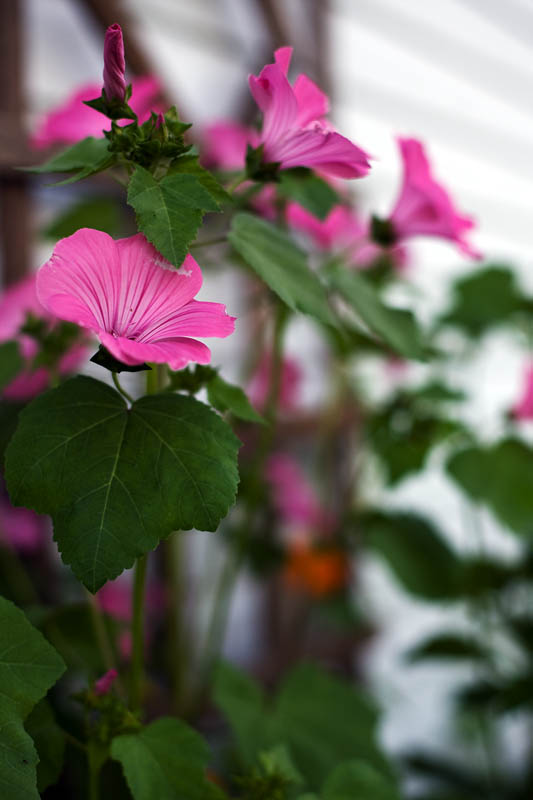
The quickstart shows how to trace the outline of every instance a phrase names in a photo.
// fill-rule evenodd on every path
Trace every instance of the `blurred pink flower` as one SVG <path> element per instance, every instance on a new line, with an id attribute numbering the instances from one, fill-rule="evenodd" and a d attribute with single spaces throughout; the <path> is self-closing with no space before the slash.
<path id="1" fill-rule="evenodd" d="M 192 337 L 226 337 L 234 331 L 234 318 L 229 316 L 222 304 L 197 301 L 193 299 L 202 286 L 202 274 L 196 261 L 188 254 L 180 269 L 176 269 L 140 234 L 115 241 L 106 232 L 85 228 L 58 242 L 50 260 L 41 267 L 37 276 L 38 297 L 46 309 L 60 318 L 73 322 L 96 333 L 102 343 L 116 359 L 130 366 L 145 362 L 166 363 L 173 369 L 180 369 L 190 362 L 209 363 L 211 356 L 209 348 Z"/>
<path id="2" fill-rule="evenodd" d="M 247 147 L 249 143 L 255 147 L 259 142 L 259 134 L 253 129 L 229 120 L 220 120 L 205 127 L 201 134 L 202 144 L 202 160 L 207 166 L 227 170 L 242 170 L 245 165 Z"/>
<path id="3" fill-rule="evenodd" d="M 105 695 L 109 693 L 114 682 L 118 676 L 118 673 L 116 669 L 110 669 L 94 683 L 94 691 L 96 695 L 100 696 Z"/>
<path id="4" fill-rule="evenodd" d="M 369 225 L 362 222 L 354 210 L 344 205 L 338 205 L 333 208 L 325 220 L 320 220 L 307 210 L 296 203 L 289 203 L 287 207 L 287 222 L 294 229 L 308 234 L 316 246 L 325 251 L 344 251 L 347 258 L 352 265 L 363 268 L 369 266 L 386 253 L 396 267 L 403 268 L 407 262 L 407 253 L 404 246 L 398 245 L 385 249 L 369 239 Z"/>
<path id="5" fill-rule="evenodd" d="M 394 234 L 401 240 L 417 235 L 433 236 L 443 238 L 454 242 L 464 254 L 476 259 L 481 258 L 481 254 L 466 241 L 465 235 L 476 226 L 473 219 L 458 212 L 450 196 L 443 186 L 434 178 L 422 143 L 415 139 L 398 137 L 398 143 L 403 163 L 403 180 L 399 195 L 389 219 L 393 226 Z"/>
<path id="6" fill-rule="evenodd" d="M 523 380 L 523 388 L 521 397 L 513 407 L 510 414 L 517 420 L 522 421 L 533 420 L 533 364 L 529 364 L 524 371 Z"/>
<path id="7" fill-rule="evenodd" d="M 370 167 L 367 154 L 348 139 L 335 132 L 325 118 L 329 110 L 329 99 L 306 75 L 298 75 L 292 87 L 287 78 L 293 48 L 283 47 L 274 52 L 275 63 L 264 66 L 259 76 L 249 76 L 249 84 L 252 95 L 263 114 L 263 125 L 259 143 L 264 145 L 263 158 L 265 163 L 279 162 L 282 169 L 300 166 L 319 168 L 327 174 L 344 178 L 358 178 L 366 175 Z"/>
<path id="8" fill-rule="evenodd" d="M 35 338 L 19 332 L 26 320 L 28 314 L 47 320 L 53 325 L 54 319 L 45 310 L 37 298 L 36 287 L 36 275 L 34 274 L 11 286 L 0 295 L 0 342 L 17 339 L 21 353 L 26 365 L 22 372 L 3 390 L 3 396 L 13 401 L 30 399 L 50 386 L 50 374 L 46 367 L 42 366 L 32 370 L 31 363 L 39 351 L 39 345 Z M 58 365 L 60 374 L 68 374 L 76 370 L 86 357 L 87 345 L 78 343 L 72 346 L 61 358 Z"/>
<path id="9" fill-rule="evenodd" d="M 102 93 L 99 83 L 89 83 L 78 89 L 61 105 L 44 116 L 36 132 L 31 138 L 31 145 L 37 149 L 43 149 L 56 145 L 72 145 L 88 136 L 99 137 L 103 136 L 103 130 L 110 127 L 110 123 L 104 115 L 94 109 L 87 106 L 82 102 L 97 98 Z M 157 99 L 162 87 L 156 77 L 147 76 L 137 78 L 132 81 L 132 96 L 128 104 L 138 116 L 140 124 L 149 118 L 152 110 L 156 112 L 163 110 Z M 131 120 L 121 120 L 121 124 L 131 124 Z"/>
<path id="10" fill-rule="evenodd" d="M 119 24 L 115 23 L 108 27 L 106 31 L 104 43 L 104 49 L 103 90 L 108 101 L 115 100 L 123 102 L 125 98 L 126 89 L 124 48 L 122 30 Z"/>
<path id="11" fill-rule="evenodd" d="M 6 493 L 0 489 L 0 543 L 8 546 L 21 553 L 31 553 L 41 549 L 47 528 L 47 522 L 46 518 L 38 515 L 31 510 L 21 507 L 12 506 Z"/>
<path id="12" fill-rule="evenodd" d="M 300 366 L 296 360 L 286 357 L 282 364 L 279 394 L 279 410 L 289 412 L 295 410 L 299 404 L 303 374 Z M 249 383 L 248 390 L 251 401 L 258 411 L 263 411 L 269 394 L 271 367 L 271 355 L 267 353 L 261 359 L 257 368 Z"/>
<path id="13" fill-rule="evenodd" d="M 298 526 L 316 531 L 329 531 L 333 527 L 334 521 L 332 515 L 324 509 L 314 488 L 308 480 L 297 461 L 289 455 L 281 453 L 275 453 L 269 457 L 266 465 L 265 476 L 271 488 L 274 507 L 286 525 Z"/>

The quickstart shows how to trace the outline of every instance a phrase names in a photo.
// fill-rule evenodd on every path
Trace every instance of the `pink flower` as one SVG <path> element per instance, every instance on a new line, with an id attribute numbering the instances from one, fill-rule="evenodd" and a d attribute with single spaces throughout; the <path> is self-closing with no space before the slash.
<path id="1" fill-rule="evenodd" d="M 42 121 L 37 131 L 31 139 L 32 146 L 38 149 L 44 149 L 56 145 L 72 145 L 88 136 L 101 137 L 105 128 L 109 128 L 110 124 L 105 116 L 82 102 L 94 99 L 100 94 L 101 89 L 99 83 L 90 83 L 76 90 L 62 105 L 48 113 Z M 137 78 L 132 81 L 132 96 L 128 104 L 138 116 L 140 124 L 148 119 L 152 110 L 157 111 L 163 110 L 157 100 L 161 87 L 158 78 L 147 76 Z M 131 124 L 131 120 L 122 120 L 122 124 Z"/>
<path id="2" fill-rule="evenodd" d="M 203 144 L 202 153 L 202 160 L 207 166 L 227 170 L 238 170 L 243 169 L 245 165 L 247 147 L 249 143 L 255 147 L 259 142 L 259 134 L 255 130 L 231 121 L 220 120 L 205 127 L 201 136 Z"/>
<path id="3" fill-rule="evenodd" d="M 45 518 L 26 508 L 12 506 L 6 493 L 0 490 L 0 543 L 7 545 L 19 552 L 26 553 L 32 553 L 38 551 L 43 543 L 47 524 Z"/>
<path id="4" fill-rule="evenodd" d="M 275 63 L 265 66 L 258 77 L 251 75 L 249 79 L 250 90 L 257 104 L 263 113 L 263 126 L 259 142 L 264 145 L 263 158 L 264 163 L 279 162 L 282 169 L 300 166 L 320 168 L 326 174 L 346 178 L 358 178 L 367 174 L 370 167 L 367 154 L 348 139 L 335 132 L 325 118 L 329 110 L 329 99 L 306 75 L 299 75 L 292 86 L 287 78 L 293 48 L 285 47 L 274 52 Z"/>
<path id="5" fill-rule="evenodd" d="M 289 525 L 301 526 L 305 528 L 331 530 L 334 524 L 332 516 L 325 510 L 320 502 L 314 489 L 302 471 L 297 461 L 287 454 L 275 453 L 268 459 L 265 472 L 266 478 L 271 487 L 273 503 L 277 512 L 285 523 Z"/>
<path id="6" fill-rule="evenodd" d="M 398 138 L 404 168 L 403 181 L 398 198 L 389 220 L 393 227 L 393 231 L 398 240 L 417 235 L 433 236 L 447 239 L 456 243 L 461 251 L 472 258 L 481 258 L 481 254 L 467 242 L 465 236 L 475 225 L 473 219 L 458 212 L 449 194 L 433 176 L 422 143 L 416 139 Z"/>
<path id="7" fill-rule="evenodd" d="M 122 31 L 120 25 L 116 23 L 108 27 L 105 34 L 104 49 L 103 90 L 108 101 L 116 100 L 122 102 L 125 100 L 126 87 L 125 74 L 125 62 L 123 38 Z"/>
<path id="8" fill-rule="evenodd" d="M 116 669 L 110 669 L 94 683 L 94 693 L 99 696 L 105 695 L 109 693 L 114 682 L 118 676 L 118 673 Z"/>
<path id="9" fill-rule="evenodd" d="M 325 220 L 320 220 L 303 207 L 295 203 L 289 203 L 287 209 L 287 222 L 293 228 L 308 234 L 316 246 L 325 251 L 343 251 L 349 262 L 355 266 L 363 268 L 370 266 L 379 258 L 386 254 L 397 268 L 403 268 L 407 262 L 407 254 L 405 248 L 401 245 L 395 245 L 389 248 L 384 248 L 371 241 L 369 234 L 369 226 L 361 221 L 354 210 L 344 205 L 338 205 L 333 208 Z"/>
<path id="10" fill-rule="evenodd" d="M 517 403 L 512 408 L 511 413 L 514 418 L 519 421 L 533 420 L 533 363 L 527 366 L 524 372 L 523 381 L 523 389 L 521 397 Z"/>
<path id="11" fill-rule="evenodd" d="M 36 275 L 31 275 L 8 288 L 0 297 L 0 342 L 16 339 L 19 345 L 19 349 L 25 363 L 24 370 L 3 390 L 3 396 L 13 401 L 26 400 L 31 398 L 48 388 L 50 384 L 50 373 L 44 366 L 33 369 L 32 362 L 39 352 L 39 344 L 33 337 L 20 332 L 29 314 L 48 321 L 51 327 L 54 321 L 45 311 L 37 297 L 36 288 Z M 60 358 L 58 366 L 60 374 L 68 374 L 76 369 L 85 358 L 87 353 L 86 345 L 77 343 L 73 346 Z"/>
<path id="12" fill-rule="evenodd" d="M 279 408 L 283 411 L 292 411 L 299 406 L 301 385 L 303 376 L 301 368 L 297 361 L 291 358 L 283 358 L 279 395 Z M 267 353 L 261 359 L 248 387 L 249 396 L 253 405 L 260 411 L 264 409 L 269 393 L 271 369 L 271 355 Z"/>
<path id="13" fill-rule="evenodd" d="M 209 363 L 211 356 L 209 348 L 192 337 L 225 337 L 233 332 L 235 318 L 228 316 L 223 305 L 193 300 L 202 286 L 202 274 L 196 261 L 188 254 L 180 269 L 176 269 L 140 234 L 116 241 L 101 231 L 85 228 L 58 242 L 50 260 L 40 268 L 37 278 L 37 294 L 45 308 L 60 318 L 73 322 L 96 333 L 102 343 L 115 358 L 127 365 L 137 365 L 147 361 L 167 364 L 173 369 L 180 369 L 190 362 Z"/>

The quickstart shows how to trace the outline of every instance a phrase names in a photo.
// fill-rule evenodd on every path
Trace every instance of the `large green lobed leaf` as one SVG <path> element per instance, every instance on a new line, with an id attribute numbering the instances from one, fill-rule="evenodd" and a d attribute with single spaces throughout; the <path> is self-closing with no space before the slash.
<path id="1" fill-rule="evenodd" d="M 426 356 L 423 344 L 423 338 L 415 317 L 410 311 L 387 306 L 381 299 L 378 293 L 371 283 L 356 270 L 337 265 L 330 268 L 328 275 L 331 285 L 353 309 L 357 315 L 369 329 L 400 355 L 410 359 L 425 360 Z"/>
<path id="2" fill-rule="evenodd" d="M 37 630 L 32 627 L 21 610 L 5 599 L 0 597 L 0 725 L 0 797 L 4 800 L 39 800 L 36 784 L 36 769 L 38 757 L 31 739 L 24 729 L 23 722 L 35 704 L 39 702 L 64 672 L 65 666 L 59 655 Z"/>
<path id="3" fill-rule="evenodd" d="M 213 531 L 234 501 L 238 482 L 237 455 L 240 443 L 226 423 L 207 406 L 190 397 L 165 393 L 141 398 L 128 410 L 122 397 L 107 385 L 88 377 L 80 376 L 37 398 L 21 413 L 17 430 L 6 451 L 6 478 L 12 502 L 52 515 L 54 523 L 54 536 L 65 562 L 90 591 L 95 592 L 107 581 L 115 577 L 174 530 L 196 528 Z"/>
<path id="4" fill-rule="evenodd" d="M 177 268 L 182 264 L 201 224 L 205 212 L 215 212 L 220 210 L 218 201 L 214 195 L 219 196 L 202 175 L 197 174 L 176 172 L 157 181 L 147 169 L 137 166 L 128 186 L 128 202 L 135 210 L 139 228 L 162 255 Z"/>
<path id="5" fill-rule="evenodd" d="M 234 218 L 228 239 L 245 261 L 259 276 L 290 308 L 304 312 L 329 325 L 335 325 L 335 321 L 327 301 L 327 292 L 317 276 L 309 268 L 305 253 L 297 247 L 287 234 L 267 221 L 245 213 L 239 213 Z"/>
<path id="6" fill-rule="evenodd" d="M 207 745 L 199 735 L 182 721 L 172 718 L 161 718 L 142 729 L 139 733 L 122 735 L 115 738 L 111 746 L 111 757 L 121 763 L 126 779 L 134 800 L 220 800 L 225 797 L 224 793 L 215 786 L 207 781 L 205 770 L 209 755 Z"/>

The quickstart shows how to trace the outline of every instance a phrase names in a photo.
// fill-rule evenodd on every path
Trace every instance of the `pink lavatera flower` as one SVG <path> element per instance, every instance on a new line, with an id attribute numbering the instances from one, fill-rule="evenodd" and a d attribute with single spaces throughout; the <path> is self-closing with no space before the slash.
<path id="1" fill-rule="evenodd" d="M 36 132 L 31 138 L 31 145 L 37 149 L 44 149 L 57 145 L 72 145 L 88 136 L 102 137 L 104 129 L 109 129 L 110 123 L 102 113 L 84 104 L 84 101 L 91 100 L 100 95 L 101 87 L 99 83 L 90 83 L 81 87 L 68 97 L 64 103 L 44 116 Z M 156 112 L 163 111 L 162 104 L 157 100 L 162 88 L 157 78 L 150 76 L 136 78 L 132 82 L 132 96 L 128 104 L 138 116 L 140 124 L 145 122 L 150 116 L 152 110 Z M 130 124 L 132 120 L 121 120 L 118 124 Z"/>
<path id="2" fill-rule="evenodd" d="M 249 76 L 249 86 L 255 101 L 263 113 L 263 125 L 259 141 L 263 146 L 263 163 L 279 163 L 282 170 L 299 166 L 318 168 L 326 174 L 343 178 L 360 178 L 367 174 L 370 167 L 367 154 L 363 150 L 335 131 L 325 118 L 329 110 L 329 99 L 306 75 L 299 75 L 292 86 L 287 77 L 293 48 L 283 47 L 274 52 L 275 63 L 264 66 L 259 76 Z"/>
<path id="3" fill-rule="evenodd" d="M 280 411 L 289 412 L 294 411 L 298 406 L 300 402 L 301 387 L 303 376 L 302 370 L 298 362 L 290 357 L 285 357 L 282 363 L 278 405 Z M 260 361 L 256 370 L 249 383 L 248 392 L 252 403 L 258 411 L 263 411 L 269 394 L 271 367 L 271 355 L 267 352 Z"/>
<path id="4" fill-rule="evenodd" d="M 48 522 L 45 517 L 37 515 L 34 511 L 21 507 L 15 507 L 11 505 L 7 493 L 0 486 L 0 545 L 4 545 L 22 554 L 36 553 L 41 548 L 46 539 L 46 534 L 48 530 Z"/>
<path id="5" fill-rule="evenodd" d="M 192 337 L 225 337 L 233 332 L 235 318 L 228 316 L 224 305 L 193 300 L 202 286 L 202 274 L 196 261 L 189 254 L 180 268 L 176 269 L 140 234 L 116 241 L 101 231 L 84 228 L 57 243 L 51 258 L 37 273 L 37 290 L 39 299 L 46 309 L 60 318 L 73 322 L 95 333 L 110 353 L 122 363 L 132 366 L 147 362 L 166 363 L 173 369 L 180 369 L 190 362 L 208 364 L 211 357 L 209 347 Z"/>
<path id="6" fill-rule="evenodd" d="M 511 416 L 518 421 L 528 421 L 533 420 L 533 364 L 529 364 L 524 371 L 522 393 L 520 398 L 511 410 Z"/>
<path id="7" fill-rule="evenodd" d="M 123 37 L 121 26 L 116 23 L 107 28 L 105 36 L 104 45 L 103 89 L 108 101 L 115 100 L 122 102 L 125 100 L 126 89 L 125 70 L 125 61 Z"/>
<path id="8" fill-rule="evenodd" d="M 201 133 L 202 147 L 201 160 L 208 167 L 212 167 L 224 170 L 242 170 L 245 165 L 247 147 L 250 143 L 254 148 L 258 145 L 260 140 L 258 132 L 251 128 L 229 120 L 219 120 L 205 127 Z"/>
<path id="9" fill-rule="evenodd" d="M 369 267 L 386 253 L 396 268 L 401 269 L 406 266 L 408 258 L 405 246 L 397 244 L 385 249 L 370 239 L 369 225 L 363 222 L 354 210 L 344 205 L 336 205 L 324 220 L 320 220 L 307 210 L 296 203 L 289 203 L 287 207 L 287 222 L 293 229 L 307 234 L 319 249 L 328 252 L 342 253 L 351 265 L 361 268 Z"/>
<path id="10" fill-rule="evenodd" d="M 284 523 L 300 530 L 320 532 L 329 532 L 335 523 L 332 516 L 322 505 L 314 488 L 304 474 L 298 462 L 291 456 L 281 453 L 274 453 L 267 461 L 265 472 L 265 476 L 271 488 L 273 502 L 276 510 Z"/>
<path id="11" fill-rule="evenodd" d="M 20 353 L 25 363 L 25 367 L 14 380 L 5 387 L 2 394 L 5 398 L 15 401 L 22 401 L 30 399 L 50 387 L 50 372 L 44 365 L 33 369 L 32 363 L 39 352 L 39 344 L 35 338 L 21 331 L 29 314 L 47 321 L 52 328 L 55 319 L 47 314 L 37 297 L 36 286 L 36 275 L 34 274 L 9 287 L 0 297 L 0 342 L 11 340 L 18 341 Z M 62 376 L 75 371 L 87 356 L 87 345 L 79 342 L 69 348 L 59 360 L 58 371 Z"/>
<path id="12" fill-rule="evenodd" d="M 398 198 L 389 219 L 393 229 L 393 234 L 399 241 L 418 235 L 437 237 L 453 241 L 465 255 L 477 259 L 481 258 L 481 254 L 467 242 L 466 236 L 475 226 L 474 220 L 458 211 L 446 189 L 433 177 L 430 165 L 422 143 L 416 139 L 399 137 L 398 142 L 403 163 L 403 179 Z"/>

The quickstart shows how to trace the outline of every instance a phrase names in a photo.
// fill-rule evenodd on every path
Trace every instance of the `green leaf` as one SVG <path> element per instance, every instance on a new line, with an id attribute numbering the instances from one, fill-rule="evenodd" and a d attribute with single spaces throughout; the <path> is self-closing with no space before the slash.
<path id="1" fill-rule="evenodd" d="M 43 699 L 35 707 L 26 720 L 25 729 L 32 738 L 39 757 L 39 762 L 37 766 L 37 789 L 42 793 L 47 787 L 56 783 L 62 771 L 65 747 L 65 735 L 61 728 L 57 725 L 51 705 L 47 700 Z"/>
<path id="2" fill-rule="evenodd" d="M 422 335 L 415 317 L 410 311 L 389 307 L 383 303 L 374 287 L 356 270 L 337 265 L 328 269 L 328 276 L 331 286 L 342 296 L 368 328 L 396 352 L 409 359 L 422 360 L 426 358 Z"/>
<path id="3" fill-rule="evenodd" d="M 256 682 L 235 667 L 227 663 L 220 663 L 217 668 L 214 679 L 213 690 L 213 699 L 231 725 L 240 753 L 245 764 L 253 765 L 260 750 L 268 746 L 269 738 L 266 728 L 268 724 L 265 713 L 265 699 L 262 691 Z"/>
<path id="4" fill-rule="evenodd" d="M 533 537 L 533 494 L 531 490 L 533 483 L 533 448 L 516 439 L 508 438 L 489 448 L 472 447 L 455 454 L 447 463 L 447 471 L 456 482 L 473 500 L 486 504 L 500 521 L 516 533 L 529 538 Z"/>
<path id="5" fill-rule="evenodd" d="M 406 395 L 397 396 L 381 410 L 369 417 L 366 424 L 368 437 L 372 451 L 379 457 L 384 474 L 384 478 L 389 485 L 394 485 L 407 476 L 423 469 L 433 448 L 452 435 L 462 430 L 462 424 L 435 416 L 434 412 L 428 413 L 428 408 L 435 407 L 435 403 L 428 403 L 424 399 L 425 410 L 417 397 L 416 403 Z"/>
<path id="6" fill-rule="evenodd" d="M 87 137 L 74 145 L 64 150 L 41 165 L 29 167 L 24 167 L 23 170 L 35 173 L 68 172 L 95 168 L 105 159 L 109 157 L 108 142 L 107 138 L 101 138 Z"/>
<path id="7" fill-rule="evenodd" d="M 330 212 L 340 201 L 339 196 L 329 184 L 309 169 L 305 168 L 296 168 L 287 170 L 283 170 L 280 174 L 279 190 L 282 195 L 302 206 L 320 220 L 324 220 Z"/>
<path id="8" fill-rule="evenodd" d="M 487 658 L 487 650 L 470 636 L 449 632 L 444 632 L 430 637 L 409 650 L 406 657 L 410 663 L 428 660 L 472 660 L 479 661 Z"/>
<path id="9" fill-rule="evenodd" d="M 340 761 L 352 758 L 361 758 L 379 767 L 383 766 L 383 758 L 378 749 L 376 741 L 377 712 L 370 698 L 350 684 L 329 675 L 315 666 L 306 664 L 295 668 L 286 678 L 277 699 L 274 715 L 274 733 L 278 741 L 286 742 L 297 767 L 309 782 L 312 790 L 316 789 Z"/>
<path id="10" fill-rule="evenodd" d="M 163 256 L 177 267 L 181 266 L 191 244 L 195 238 L 206 211 L 216 212 L 220 210 L 218 203 L 196 175 L 178 173 L 169 175 L 158 181 L 143 167 L 138 166 L 130 180 L 128 191 L 128 202 L 135 210 L 139 228 Z"/>
<path id="11" fill-rule="evenodd" d="M 338 765 L 324 783 L 322 794 L 322 800 L 401 800 L 397 788 L 390 778 L 385 776 L 365 762 L 354 760 Z"/>
<path id="12" fill-rule="evenodd" d="M 0 345 L 0 391 L 4 389 L 17 375 L 21 370 L 23 366 L 23 362 L 19 350 L 18 342 L 14 341 L 6 341 Z"/>
<path id="13" fill-rule="evenodd" d="M 478 337 L 491 327 L 505 322 L 524 307 L 524 298 L 517 285 L 514 273 L 506 267 L 493 265 L 460 279 L 454 284 L 454 301 L 452 307 L 440 320 L 441 324 L 450 324 L 460 328 L 471 337 Z"/>
<path id="14" fill-rule="evenodd" d="M 69 236 L 80 228 L 87 227 L 97 229 L 105 232 L 112 236 L 117 236 L 120 232 L 120 218 L 117 203 L 108 197 L 99 197 L 83 200 L 73 206 L 69 206 L 67 211 L 53 220 L 43 232 L 43 236 L 55 240 Z"/>
<path id="15" fill-rule="evenodd" d="M 24 720 L 37 702 L 43 698 L 49 689 L 64 672 L 65 666 L 61 658 L 39 632 L 31 626 L 22 611 L 10 602 L 0 597 L 0 639 L 2 643 L 0 655 L 0 796 L 6 800 L 38 800 L 39 796 L 36 786 L 36 769 L 38 757 L 32 742 L 23 725 Z"/>
<path id="16" fill-rule="evenodd" d="M 25 404 L 19 403 L 14 403 L 4 400 L 0 400 L 0 467 L 4 467 L 4 454 L 10 439 L 15 432 L 18 421 L 18 416 Z"/>
<path id="17" fill-rule="evenodd" d="M 255 682 L 234 667 L 222 665 L 216 674 L 214 699 L 232 726 L 241 757 L 248 766 L 253 765 L 258 754 L 283 742 L 287 747 L 295 767 L 313 790 L 318 789 L 331 770 L 342 760 L 362 758 L 381 768 L 385 763 L 376 743 L 377 712 L 369 698 L 350 684 L 340 681 L 312 665 L 303 665 L 292 670 L 286 678 L 275 701 L 267 705 L 262 692 Z"/>
<path id="18" fill-rule="evenodd" d="M 361 528 L 370 547 L 385 559 L 397 578 L 408 592 L 431 600 L 448 600 L 456 598 L 459 591 L 462 574 L 460 561 L 434 526 L 428 521 L 417 515 L 399 512 L 387 514 L 379 513 L 363 515 L 360 521 Z"/>
<path id="19" fill-rule="evenodd" d="M 244 391 L 238 386 L 228 383 L 217 374 L 207 385 L 208 401 L 221 412 L 229 411 L 235 416 L 246 421 L 261 423 L 265 422 L 264 418 L 254 409 Z"/>
<path id="20" fill-rule="evenodd" d="M 135 800 L 204 800 L 224 796 L 205 778 L 205 770 L 209 755 L 207 745 L 199 735 L 182 721 L 172 718 L 162 718 L 142 729 L 139 733 L 122 735 L 113 739 L 111 746 L 111 757 L 121 763 L 129 787 Z"/>
<path id="21" fill-rule="evenodd" d="M 240 213 L 234 217 L 228 239 L 245 261 L 262 279 L 290 308 L 304 312 L 329 325 L 335 325 L 335 321 L 327 300 L 327 292 L 317 276 L 309 269 L 305 254 L 298 248 L 287 234 L 268 222 L 246 213 Z"/>
<path id="22" fill-rule="evenodd" d="M 198 161 L 198 157 L 194 155 L 186 155 L 173 162 L 168 172 L 169 175 L 180 174 L 186 174 L 195 176 L 202 185 L 216 202 L 221 205 L 233 202 L 232 197 L 217 180 L 212 173 L 201 166 Z"/>
<path id="23" fill-rule="evenodd" d="M 189 529 L 215 530 L 234 500 L 238 481 L 237 454 L 240 443 L 226 423 L 207 406 L 190 397 L 165 393 L 141 398 L 128 410 L 122 397 L 107 385 L 88 377 L 79 376 L 34 399 L 20 415 L 18 428 L 6 451 L 6 478 L 12 502 L 53 515 L 54 535 L 64 560 L 89 590 L 95 592 L 106 581 L 115 577 L 174 530 Z"/>

